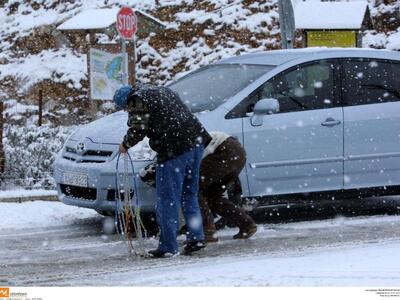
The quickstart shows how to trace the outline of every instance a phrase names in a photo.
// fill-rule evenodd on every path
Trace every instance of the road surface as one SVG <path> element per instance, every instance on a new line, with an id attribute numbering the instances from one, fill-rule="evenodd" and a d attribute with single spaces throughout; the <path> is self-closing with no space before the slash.
<path id="1" fill-rule="evenodd" d="M 236 241 L 231 238 L 236 231 L 228 228 L 219 232 L 220 242 L 211 245 L 197 254 L 189 257 L 183 255 L 171 259 L 145 259 L 128 255 L 127 246 L 118 235 L 103 235 L 102 230 L 102 217 L 90 214 L 78 214 L 69 213 L 61 222 L 43 222 L 44 226 L 39 223 L 29 223 L 29 218 L 34 218 L 30 212 L 27 216 L 27 228 L 21 220 L 12 228 L 12 220 L 5 226 L 0 226 L 0 286 L 118 286 L 122 285 L 137 286 L 161 286 L 165 285 L 182 286 L 234 285 L 245 286 L 315 285 L 342 286 L 398 286 L 400 282 L 400 263 L 397 256 L 400 251 L 400 216 L 374 216 L 340 217 L 322 220 L 304 220 L 300 222 L 267 224 L 260 224 L 258 233 L 248 241 Z M 9 204 L 0 208 L 6 214 L 16 210 L 14 205 L 23 212 L 25 204 Z M 145 242 L 146 249 L 153 249 L 158 244 L 154 238 Z M 52 214 L 63 209 L 63 203 L 54 203 Z M 29 209 L 32 213 L 36 204 L 32 203 Z M 183 244 L 183 236 L 179 240 Z"/>

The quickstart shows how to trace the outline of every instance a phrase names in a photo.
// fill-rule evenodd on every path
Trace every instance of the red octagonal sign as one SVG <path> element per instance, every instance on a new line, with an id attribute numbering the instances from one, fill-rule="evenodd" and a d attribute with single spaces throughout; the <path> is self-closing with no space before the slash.
<path id="1" fill-rule="evenodd" d="M 121 37 L 125 39 L 132 39 L 137 30 L 137 17 L 133 10 L 129 7 L 122 7 L 119 11 L 117 15 L 117 29 Z"/>

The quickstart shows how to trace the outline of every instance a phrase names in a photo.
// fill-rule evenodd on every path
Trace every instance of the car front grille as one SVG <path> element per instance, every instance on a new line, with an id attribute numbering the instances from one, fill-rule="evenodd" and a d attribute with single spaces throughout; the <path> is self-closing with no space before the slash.
<path id="1" fill-rule="evenodd" d="M 95 188 L 91 188 L 79 187 L 70 185 L 60 184 L 60 187 L 61 191 L 64 195 L 84 200 L 92 201 L 96 200 L 96 194 L 97 190 Z"/>
<path id="2" fill-rule="evenodd" d="M 77 150 L 74 148 L 66 146 L 65 151 L 64 150 L 63 158 L 69 160 L 74 161 L 78 163 L 102 163 L 106 162 L 108 158 L 112 155 L 113 151 L 93 150 L 86 150 L 83 152 L 78 154 Z"/>

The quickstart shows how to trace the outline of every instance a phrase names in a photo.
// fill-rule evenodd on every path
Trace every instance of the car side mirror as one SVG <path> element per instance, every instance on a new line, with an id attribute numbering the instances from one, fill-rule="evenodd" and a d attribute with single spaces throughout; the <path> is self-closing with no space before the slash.
<path id="1" fill-rule="evenodd" d="M 263 118 L 265 115 L 272 114 L 279 112 L 279 102 L 277 99 L 269 98 L 264 98 L 266 99 L 262 99 L 255 104 L 254 108 L 254 112 L 251 118 L 251 125 L 254 126 L 261 126 L 263 123 Z"/>

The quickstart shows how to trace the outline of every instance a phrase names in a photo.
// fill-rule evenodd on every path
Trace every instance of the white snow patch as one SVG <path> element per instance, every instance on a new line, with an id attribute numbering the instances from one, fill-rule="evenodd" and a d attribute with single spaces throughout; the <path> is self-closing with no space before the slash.
<path id="1" fill-rule="evenodd" d="M 116 22 L 116 18 L 119 8 L 115 7 L 116 8 L 98 9 L 91 9 L 83 11 L 79 13 L 56 28 L 59 30 L 66 30 L 89 29 L 101 29 L 106 28 L 110 26 Z"/>
<path id="2" fill-rule="evenodd" d="M 362 39 L 362 43 L 363 47 L 367 47 L 384 48 L 387 42 L 387 37 L 385 33 L 377 33 L 373 31 L 366 31 Z"/>
<path id="3" fill-rule="evenodd" d="M 0 203 L 1 218 L 0 221 L 0 230 L 10 228 L 16 229 L 31 228 L 36 228 L 52 226 L 68 225 L 80 220 L 99 216 L 93 209 L 80 208 L 66 205 L 62 203 L 41 201 L 33 201 L 35 202 L 15 203 Z M 52 190 L 51 193 L 55 193 Z"/>
<path id="4" fill-rule="evenodd" d="M 159 269 L 141 271 L 140 276 L 135 272 L 117 273 L 107 276 L 107 283 L 117 282 L 121 285 L 154 286 L 354 286 L 399 286 L 400 278 L 398 271 L 400 267 L 400 261 L 395 259 L 400 251 L 400 243 L 396 241 L 376 244 L 353 245 L 330 248 L 321 248 L 310 250 L 272 253 L 242 257 L 232 256 L 202 259 L 188 265 L 172 265 Z"/>
<path id="5" fill-rule="evenodd" d="M 8 198 L 21 197 L 25 197 L 50 196 L 56 196 L 58 191 L 52 190 L 36 189 L 32 190 L 20 189 L 14 189 L 16 190 L 12 190 L 0 191 L 0 199 Z"/>
<path id="6" fill-rule="evenodd" d="M 116 17 L 120 9 L 121 8 L 117 7 L 112 8 L 92 9 L 82 11 L 56 28 L 59 30 L 69 30 L 92 29 L 103 29 L 107 28 L 116 23 Z M 163 26 L 166 26 L 163 22 L 156 18 L 138 9 L 134 9 L 135 13 L 145 16 L 150 19 Z"/>
<path id="7" fill-rule="evenodd" d="M 389 36 L 387 40 L 387 44 L 386 48 L 390 50 L 400 50 L 400 29 L 397 29 L 399 30 L 395 33 Z"/>
<path id="8" fill-rule="evenodd" d="M 82 87 L 80 81 L 86 79 L 87 68 L 86 55 L 73 52 L 73 50 L 66 48 L 62 48 L 57 51 L 49 50 L 44 50 L 38 54 L 34 54 L 18 59 L 13 62 L 6 65 L 0 65 L 0 79 L 10 75 L 21 80 L 21 89 L 26 90 L 36 83 L 48 79 L 58 82 L 66 83 L 67 82 L 72 82 L 74 88 L 79 89 Z"/>
<path id="9" fill-rule="evenodd" d="M 6 108 L 4 111 L 5 114 L 11 116 L 13 116 L 31 112 L 34 112 L 38 110 L 38 106 L 36 105 L 28 105 L 16 102 L 18 101 L 16 100 L 13 99 L 6 101 Z"/>
<path id="10" fill-rule="evenodd" d="M 361 28 L 363 20 L 368 4 L 366 1 L 338 2 L 305 1 L 307 2 L 298 2 L 295 8 L 295 21 L 297 29 L 357 29 Z"/>

